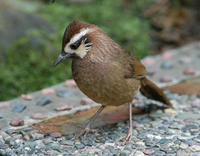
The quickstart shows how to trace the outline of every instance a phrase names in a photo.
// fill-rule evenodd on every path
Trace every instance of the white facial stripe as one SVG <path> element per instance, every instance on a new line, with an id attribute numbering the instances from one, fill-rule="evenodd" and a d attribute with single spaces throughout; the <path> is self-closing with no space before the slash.
<path id="1" fill-rule="evenodd" d="M 81 28 L 80 33 L 74 35 L 70 41 L 70 43 L 73 43 L 77 41 L 82 37 L 87 34 L 87 33 L 91 31 L 92 30 L 88 28 L 84 29 L 86 28 L 82 29 Z"/>
<path id="2" fill-rule="evenodd" d="M 92 43 L 86 43 L 85 45 L 85 41 L 88 39 L 86 37 L 84 41 L 83 39 L 82 42 L 78 48 L 78 49 L 73 50 L 73 49 L 70 48 L 70 45 L 75 42 L 79 40 L 80 39 L 88 33 L 94 30 L 87 28 L 83 28 L 85 29 L 81 29 L 79 33 L 74 35 L 71 39 L 69 43 L 65 45 L 64 50 L 67 53 L 73 54 L 74 53 L 80 57 L 81 58 L 83 58 L 87 53 L 90 49 L 92 45 Z"/>

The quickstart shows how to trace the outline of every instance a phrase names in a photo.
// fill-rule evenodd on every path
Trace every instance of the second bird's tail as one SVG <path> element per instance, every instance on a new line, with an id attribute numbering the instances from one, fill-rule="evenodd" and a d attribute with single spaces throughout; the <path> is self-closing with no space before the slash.
<path id="1" fill-rule="evenodd" d="M 173 106 L 172 104 L 162 90 L 151 81 L 146 78 L 142 78 L 144 79 L 141 79 L 141 86 L 140 90 L 142 94 L 148 98 L 161 102 L 164 104 L 165 104 L 171 107 Z"/>

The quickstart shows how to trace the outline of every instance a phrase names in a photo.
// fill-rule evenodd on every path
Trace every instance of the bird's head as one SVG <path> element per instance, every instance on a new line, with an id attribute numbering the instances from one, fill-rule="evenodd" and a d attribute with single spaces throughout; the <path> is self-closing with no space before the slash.
<path id="1" fill-rule="evenodd" d="M 62 44 L 62 49 L 61 53 L 55 62 L 54 65 L 55 66 L 61 62 L 63 60 L 67 58 L 81 59 L 85 57 L 91 48 L 93 43 L 91 42 L 90 37 L 90 32 L 91 34 L 94 30 L 94 25 L 78 21 L 74 21 L 68 25 L 64 33 Z"/>

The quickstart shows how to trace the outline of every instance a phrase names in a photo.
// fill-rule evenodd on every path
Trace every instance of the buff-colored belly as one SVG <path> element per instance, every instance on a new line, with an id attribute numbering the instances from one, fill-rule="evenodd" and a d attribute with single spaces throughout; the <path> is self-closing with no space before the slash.
<path id="1" fill-rule="evenodd" d="M 76 82 L 81 91 L 85 94 L 90 98 L 96 102 L 105 105 L 115 105 L 115 106 L 124 104 L 132 101 L 132 100 L 134 96 L 137 92 L 140 86 L 140 84 L 139 80 L 133 79 L 126 79 L 117 74 L 110 73 L 106 73 L 106 75 L 100 75 L 93 73 L 87 73 L 87 71 L 81 72 L 79 71 L 75 77 L 74 75 L 74 79 Z"/>

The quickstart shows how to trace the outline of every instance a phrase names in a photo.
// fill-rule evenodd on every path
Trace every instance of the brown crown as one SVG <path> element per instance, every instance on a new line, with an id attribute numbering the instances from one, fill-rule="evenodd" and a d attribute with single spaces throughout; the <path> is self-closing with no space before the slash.
<path id="1" fill-rule="evenodd" d="M 63 49 L 64 47 L 70 40 L 75 34 L 79 33 L 82 28 L 84 28 L 93 27 L 94 25 L 79 21 L 75 20 L 76 21 L 71 22 L 67 27 L 64 33 L 62 47 L 63 45 Z"/>

